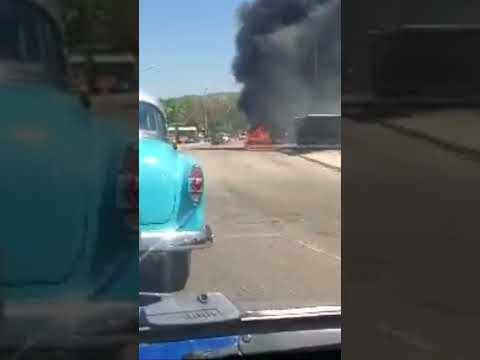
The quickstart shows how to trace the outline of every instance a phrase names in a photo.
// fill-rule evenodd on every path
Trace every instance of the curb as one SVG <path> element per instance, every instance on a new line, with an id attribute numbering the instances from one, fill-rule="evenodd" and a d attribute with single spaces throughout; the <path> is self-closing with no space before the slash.
<path id="1" fill-rule="evenodd" d="M 304 155 L 298 155 L 305 160 L 318 164 L 335 171 L 340 172 L 341 172 L 341 167 L 336 166 L 322 161 L 310 158 Z"/>
<path id="2" fill-rule="evenodd" d="M 319 150 L 340 150 L 342 146 L 334 145 L 290 145 L 286 145 L 260 146 L 251 146 L 221 147 L 183 147 L 179 146 L 179 149 L 184 150 L 206 150 L 210 151 L 214 150 L 235 151 L 267 151 L 274 152 L 288 150 L 300 150 L 304 149 Z"/>
<path id="3" fill-rule="evenodd" d="M 443 140 L 433 136 L 421 131 L 415 130 L 400 125 L 385 123 L 383 123 L 380 125 L 398 133 L 406 136 L 419 139 L 425 141 L 438 147 L 444 150 L 467 156 L 473 159 L 473 160 L 480 161 L 480 150 L 478 150 L 457 144 L 453 142 L 447 140 Z"/>
<path id="4" fill-rule="evenodd" d="M 193 150 L 198 151 L 221 151 L 219 150 L 228 151 L 242 151 L 246 150 L 245 148 L 241 147 L 179 147 L 179 150 Z"/>

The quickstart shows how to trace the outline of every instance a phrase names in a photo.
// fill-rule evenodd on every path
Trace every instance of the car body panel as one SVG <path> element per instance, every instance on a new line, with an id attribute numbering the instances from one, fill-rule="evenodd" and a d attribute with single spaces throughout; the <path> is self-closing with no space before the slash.
<path id="1" fill-rule="evenodd" d="M 82 106 L 77 98 L 52 87 L 35 85 L 0 86 L 0 105 L 2 109 L 2 124 L 5 129 L 0 136 L 0 160 L 2 167 L 0 185 L 5 191 L 0 204 L 0 209 L 9 216 L 2 230 L 2 239 L 10 240 L 0 242 L 1 265 L 0 282 L 0 292 L 7 301 L 38 301 L 94 295 L 97 289 L 105 294 L 106 283 L 117 275 L 114 270 L 116 265 L 135 257 L 137 244 L 127 239 L 121 226 L 121 214 L 117 211 L 115 201 L 115 185 L 117 173 L 126 144 L 130 141 L 126 132 L 106 125 L 106 121 L 95 121 Z M 134 297 L 136 293 L 133 282 L 132 288 L 124 287 L 124 297 Z M 23 107 L 17 104 L 30 104 Z"/>
<path id="2" fill-rule="evenodd" d="M 193 158 L 177 151 L 169 144 L 158 142 L 154 145 L 151 140 L 141 140 L 139 145 L 140 163 L 140 207 L 141 231 L 182 230 L 190 230 L 201 229 L 205 222 L 204 212 L 205 208 L 205 190 L 200 201 L 195 202 L 191 199 L 188 187 L 188 176 L 193 167 L 199 165 Z M 170 214 L 169 218 L 163 218 L 159 221 L 147 221 L 156 217 L 155 212 L 163 215 Z M 167 181 L 159 182 L 158 174 L 162 174 Z M 161 189 L 160 184 L 170 187 Z M 156 175 L 155 179 L 148 178 Z M 151 161 L 155 158 L 159 161 Z M 158 186 L 155 188 L 155 181 Z"/>
<path id="3" fill-rule="evenodd" d="M 177 169 L 178 157 L 176 152 L 171 145 L 154 139 L 141 139 L 139 150 L 139 157 L 141 161 L 139 168 L 140 194 L 139 193 L 141 206 L 140 221 L 143 224 L 164 224 L 170 220 L 176 206 L 176 200 L 179 195 L 177 190 L 181 185 L 183 173 L 176 171 L 169 171 L 169 169 Z"/>
<path id="4" fill-rule="evenodd" d="M 0 90 L 0 102 L 2 109 L 2 124 L 5 130 L 1 155 L 2 159 L 2 183 L 8 191 L 4 193 L 0 207 L 11 219 L 3 228 L 3 237 L 18 240 L 2 243 L 2 253 L 10 255 L 2 258 L 3 276 L 16 285 L 39 282 L 61 282 L 68 276 L 84 249 L 87 235 L 85 226 L 86 208 L 86 199 L 84 195 L 87 189 L 89 172 L 72 165 L 80 162 L 84 154 L 76 153 L 75 148 L 86 146 L 86 151 L 92 151 L 92 146 L 83 143 L 89 126 L 78 114 L 77 108 L 69 98 L 52 89 L 27 87 L 7 87 Z M 51 247 L 58 249 L 62 256 L 48 260 L 34 272 L 28 267 L 17 267 L 19 257 L 27 264 L 35 263 L 38 257 L 45 259 L 50 257 Z M 69 121 L 65 121 L 65 116 L 70 113 L 76 114 Z M 68 133 L 73 134 L 67 143 L 64 136 Z M 57 224 L 53 228 L 50 223 L 54 218 Z M 30 104 L 28 107 L 17 106 L 20 103 Z M 69 238 L 66 242 L 65 234 L 69 234 Z M 65 184 L 65 178 L 72 179 Z M 77 206 L 71 207 L 72 201 Z"/>

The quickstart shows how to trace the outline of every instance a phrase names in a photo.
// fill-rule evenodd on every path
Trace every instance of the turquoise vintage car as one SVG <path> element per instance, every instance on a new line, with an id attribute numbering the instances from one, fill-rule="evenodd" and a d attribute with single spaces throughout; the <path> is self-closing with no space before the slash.
<path id="1" fill-rule="evenodd" d="M 168 140 L 166 116 L 161 103 L 144 93 L 139 94 L 139 158 L 140 244 L 139 248 L 140 274 L 140 291 L 161 293 L 178 291 L 184 288 L 189 275 L 191 250 L 210 247 L 213 240 L 212 232 L 209 226 L 205 224 L 205 180 L 202 168 L 195 159 L 177 150 L 175 145 Z"/>
<path id="2" fill-rule="evenodd" d="M 2 305 L 0 325 L 4 331 L 0 337 L 0 347 L 26 344 L 26 339 L 37 339 L 35 343 L 52 345 L 69 344 L 82 333 L 84 343 L 91 335 L 94 339 L 100 331 L 113 326 L 111 320 L 116 321 L 117 331 L 131 321 L 135 321 L 138 298 L 138 236 L 132 236 L 132 228 L 125 212 L 118 205 L 129 192 L 128 188 L 119 187 L 119 175 L 128 171 L 127 154 L 132 153 L 131 143 L 137 143 L 137 132 L 94 117 L 78 96 L 68 91 L 65 60 L 61 33 L 58 19 L 47 1 L 8 0 L 1 3 L 0 20 L 3 40 L 0 44 L 0 100 L 1 114 L 0 151 L 2 199 L 0 203 L 2 222 L 0 241 L 0 298 Z M 19 38 L 20 33 L 31 47 L 16 41 L 6 41 Z"/>

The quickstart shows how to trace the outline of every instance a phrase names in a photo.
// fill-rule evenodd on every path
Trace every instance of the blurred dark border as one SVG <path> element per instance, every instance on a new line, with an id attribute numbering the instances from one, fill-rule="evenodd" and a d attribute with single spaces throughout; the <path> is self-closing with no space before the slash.
<path id="1" fill-rule="evenodd" d="M 344 359 L 473 359 L 478 352 L 476 344 L 479 293 L 476 285 L 478 276 L 478 213 L 480 173 L 478 163 L 480 146 L 477 140 L 480 132 L 480 55 L 477 45 L 480 39 L 480 4 L 464 0 L 455 2 L 418 0 L 414 1 L 344 0 L 342 6 L 342 296 L 343 313 L 342 346 Z"/>
<path id="2" fill-rule="evenodd" d="M 3 110 L 0 148 L 4 157 L 1 186 L 6 193 L 27 194 L 19 200 L 4 196 L 1 216 L 5 222 L 0 252 L 8 259 L 6 267 L 2 257 L 2 294 L 0 326 L 0 358 L 99 358 L 137 358 L 138 334 L 137 296 L 138 240 L 126 231 L 126 222 L 116 203 L 118 175 L 126 150 L 138 143 L 138 0 L 14 0 L 2 2 L 1 17 L 0 69 L 2 73 L 0 101 Z M 68 262 L 69 247 L 75 249 L 78 241 L 81 250 L 73 263 Z M 45 169 L 29 177 L 25 176 L 29 169 Z M 14 227 L 22 221 L 26 230 Z M 86 202 L 76 206 L 75 199 Z M 62 219 L 71 226 L 62 226 Z M 20 246 L 9 246 L 16 241 Z M 27 234 L 21 239 L 17 234 Z"/>

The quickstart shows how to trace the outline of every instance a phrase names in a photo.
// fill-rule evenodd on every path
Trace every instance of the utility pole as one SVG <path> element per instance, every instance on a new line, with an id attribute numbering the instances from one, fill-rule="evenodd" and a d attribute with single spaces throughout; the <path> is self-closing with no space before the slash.
<path id="1" fill-rule="evenodd" d="M 233 126 L 228 116 L 232 109 L 233 109 L 233 105 L 230 104 L 226 111 L 225 116 L 227 116 L 228 128 L 230 133 L 232 134 L 233 132 Z"/>
<path id="2" fill-rule="evenodd" d="M 314 38 L 313 41 L 313 89 L 314 95 L 310 100 L 310 108 L 306 115 L 307 115 L 313 111 L 315 106 L 314 102 L 317 96 L 317 91 L 319 84 L 318 85 L 319 75 L 318 77 L 319 69 L 319 55 L 318 42 L 316 38 Z"/>
<path id="3" fill-rule="evenodd" d="M 144 73 L 155 69 L 158 68 L 158 65 L 154 64 L 155 65 L 151 65 L 139 70 L 140 73 Z"/>
<path id="4" fill-rule="evenodd" d="M 204 125 L 205 137 L 207 137 L 208 133 L 208 118 L 207 111 L 206 107 L 205 100 L 208 90 L 208 88 L 206 88 L 202 97 L 202 104 L 204 119 Z"/>

